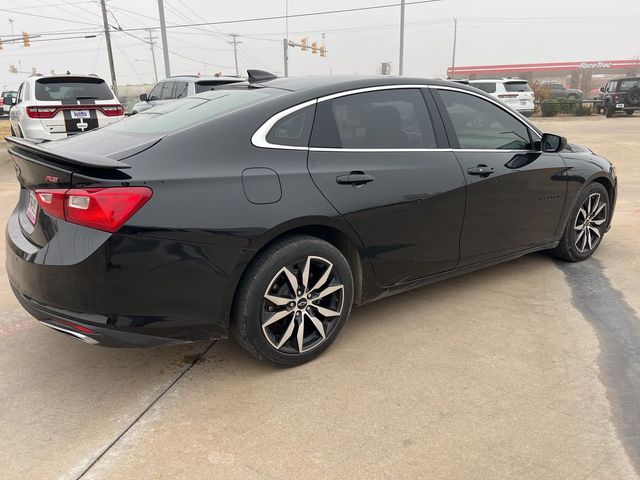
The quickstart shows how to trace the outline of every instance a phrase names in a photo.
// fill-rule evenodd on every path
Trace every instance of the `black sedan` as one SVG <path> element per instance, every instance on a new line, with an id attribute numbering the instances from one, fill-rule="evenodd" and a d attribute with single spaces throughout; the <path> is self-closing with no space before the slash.
<path id="1" fill-rule="evenodd" d="M 158 107 L 102 129 L 55 142 L 38 143 L 8 137 L 21 189 L 19 202 L 7 225 L 7 272 L 15 294 L 26 309 L 43 324 L 89 343 L 114 346 L 146 346 L 227 337 L 230 332 L 249 353 L 283 367 L 300 364 L 315 358 L 334 341 L 354 306 L 543 249 L 566 261 L 582 261 L 594 253 L 609 228 L 616 199 L 617 181 L 612 164 L 585 148 L 567 144 L 565 138 L 541 132 L 525 118 L 480 91 L 457 83 L 409 78 L 336 77 L 284 79 L 253 71 L 248 82 L 225 87 Z"/>

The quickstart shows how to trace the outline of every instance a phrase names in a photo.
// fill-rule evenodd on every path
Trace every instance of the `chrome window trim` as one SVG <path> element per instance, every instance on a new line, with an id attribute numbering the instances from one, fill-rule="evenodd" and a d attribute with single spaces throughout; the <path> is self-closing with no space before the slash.
<path id="1" fill-rule="evenodd" d="M 534 135 L 541 139 L 541 135 L 536 127 L 525 119 L 521 118 L 514 112 L 493 98 L 470 91 L 450 86 L 418 84 L 399 84 L 368 87 L 361 88 L 335 93 L 301 103 L 275 114 L 259 127 L 251 137 L 251 142 L 255 147 L 262 148 L 305 151 L 328 152 L 422 152 L 439 151 L 496 152 L 541 153 L 535 150 L 520 150 L 444 148 L 422 149 L 403 149 L 341 148 L 291 146 L 271 143 L 267 141 L 266 136 L 277 122 L 288 115 L 311 105 L 345 96 L 383 90 L 406 89 L 437 89 L 454 91 L 478 97 L 495 105 L 510 115 L 516 120 L 532 131 Z"/>
<path id="2" fill-rule="evenodd" d="M 317 98 L 309 101 L 299 104 L 284 110 L 274 115 L 258 128 L 251 138 L 251 142 L 255 147 L 264 148 L 308 151 L 309 147 L 283 145 L 277 144 L 273 144 L 267 141 L 266 137 L 275 124 L 280 120 L 290 114 L 317 103 Z"/>

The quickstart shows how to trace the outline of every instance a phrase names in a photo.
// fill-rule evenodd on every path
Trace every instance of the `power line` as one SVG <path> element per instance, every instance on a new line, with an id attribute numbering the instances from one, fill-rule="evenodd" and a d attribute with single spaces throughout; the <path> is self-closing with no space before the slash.
<path id="1" fill-rule="evenodd" d="M 0 7 L 0 11 L 19 15 L 35 17 L 66 22 L 78 24 L 90 25 L 96 27 L 100 27 L 93 23 L 84 22 L 82 21 L 62 18 L 36 14 L 30 13 L 24 13 L 19 11 L 7 9 L 1 9 Z"/>
<path id="2" fill-rule="evenodd" d="M 258 17 L 211 22 L 167 25 L 166 29 L 173 28 L 187 28 L 240 23 L 248 23 L 260 21 L 277 20 L 288 18 L 299 18 L 335 14 L 374 10 L 398 7 L 401 4 L 396 3 L 392 4 L 388 4 L 364 7 L 330 10 L 324 11 L 295 14 Z M 444 0 L 415 0 L 404 3 L 408 5 L 425 4 L 439 2 Z M 127 31 L 145 30 L 143 28 L 127 29 Z"/>

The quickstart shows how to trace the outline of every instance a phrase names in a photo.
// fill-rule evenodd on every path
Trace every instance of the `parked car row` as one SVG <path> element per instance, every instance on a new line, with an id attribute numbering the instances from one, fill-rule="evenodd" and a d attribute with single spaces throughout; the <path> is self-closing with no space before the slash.
<path id="1" fill-rule="evenodd" d="M 233 336 L 250 354 L 280 366 L 300 365 L 320 355 L 335 340 L 354 306 L 541 250 L 567 261 L 582 261 L 594 253 L 611 225 L 618 184 L 613 166 L 605 159 L 556 135 L 545 133 L 494 96 L 507 92 L 531 98 L 522 81 L 503 81 L 493 94 L 451 82 L 399 77 L 337 77 L 279 78 L 264 72 L 250 72 L 249 79 L 149 109 L 103 128 L 53 142 L 36 143 L 16 137 L 8 138 L 20 186 L 20 198 L 7 226 L 7 275 L 16 296 L 26 310 L 46 326 L 91 344 L 111 346 L 150 346 Z M 19 93 L 32 112 L 54 116 L 82 109 L 109 93 L 95 82 L 68 90 L 54 81 L 31 79 Z M 41 106 L 42 91 L 53 97 Z M 69 119 L 86 122 L 88 117 L 68 115 Z"/>

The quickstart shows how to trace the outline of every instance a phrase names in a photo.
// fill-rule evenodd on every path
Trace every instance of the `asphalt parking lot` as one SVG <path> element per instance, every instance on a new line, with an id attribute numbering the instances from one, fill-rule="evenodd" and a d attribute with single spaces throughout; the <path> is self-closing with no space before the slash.
<path id="1" fill-rule="evenodd" d="M 317 360 L 295 369 L 281 370 L 256 362 L 231 341 L 147 350 L 117 350 L 85 345 L 41 326 L 26 313 L 14 298 L 2 268 L 0 279 L 0 478 L 43 479 L 215 478 L 234 479 L 344 478 L 551 479 L 633 479 L 640 468 L 640 167 L 640 114 L 632 117 L 535 120 L 546 131 L 563 134 L 614 161 L 618 170 L 620 193 L 612 229 L 593 258 L 580 264 L 562 264 L 538 253 L 502 265 L 403 294 L 358 308 L 332 348 Z M 0 218 L 3 224 L 16 203 L 18 187 L 5 144 L 0 144 Z M 0 257 L 4 266 L 4 235 Z"/>

